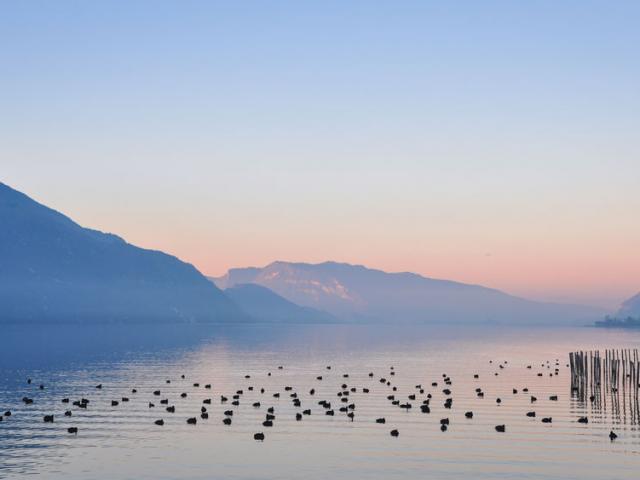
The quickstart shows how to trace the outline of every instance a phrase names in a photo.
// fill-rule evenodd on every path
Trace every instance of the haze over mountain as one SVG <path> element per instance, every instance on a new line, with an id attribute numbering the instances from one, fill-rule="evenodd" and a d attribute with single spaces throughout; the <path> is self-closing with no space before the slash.
<path id="1" fill-rule="evenodd" d="M 621 318 L 632 317 L 636 317 L 640 318 L 640 293 L 639 293 L 624 302 L 618 312 L 617 312 L 616 316 Z"/>
<path id="2" fill-rule="evenodd" d="M 144 249 L 128 244 L 120 237 L 81 227 L 63 214 L 42 205 L 0 182 L 0 322 L 217 322 L 241 320 L 247 318 L 226 296 L 191 265 L 165 253 Z"/>
<path id="3" fill-rule="evenodd" d="M 225 289 L 240 284 L 253 283 L 267 287 L 288 300 L 297 304 L 326 311 L 340 318 L 354 321 L 459 323 L 548 324 L 587 324 L 601 317 L 605 313 L 603 309 L 587 306 L 538 302 L 516 297 L 494 289 L 451 281 L 427 278 L 413 273 L 388 273 L 357 265 L 329 262 L 319 264 L 293 263 L 279 261 L 262 268 L 253 267 L 230 269 L 227 274 L 214 280 L 219 287 Z"/>
<path id="4" fill-rule="evenodd" d="M 228 297 L 246 313 L 254 319 L 261 322 L 288 323 L 334 323 L 339 320 L 328 313 L 309 307 L 303 307 L 289 301 L 267 288 L 256 284 L 238 284 L 224 290 L 224 294 Z"/>

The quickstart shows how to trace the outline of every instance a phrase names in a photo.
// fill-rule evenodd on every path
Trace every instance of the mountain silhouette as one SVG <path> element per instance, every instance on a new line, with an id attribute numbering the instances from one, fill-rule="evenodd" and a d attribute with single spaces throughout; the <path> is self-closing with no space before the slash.
<path id="1" fill-rule="evenodd" d="M 225 290 L 225 294 L 246 313 L 254 319 L 261 322 L 290 323 L 334 323 L 338 321 L 335 317 L 325 312 L 309 307 L 303 307 L 289 301 L 267 288 L 256 284 L 238 284 Z"/>
<path id="2" fill-rule="evenodd" d="M 632 317 L 636 318 L 640 318 L 640 292 L 634 296 L 624 301 L 616 315 L 617 317 L 621 318 Z"/>
<path id="3" fill-rule="evenodd" d="M 130 245 L 118 236 L 81 227 L 63 214 L 44 206 L 0 182 L 0 322 L 220 322 L 241 320 L 247 318 L 235 304 L 191 265 L 167 254 Z"/>
<path id="4" fill-rule="evenodd" d="M 253 267 L 230 269 L 227 274 L 214 280 L 220 288 L 229 288 L 238 284 L 253 283 L 266 287 L 290 301 L 299 305 L 323 310 L 342 319 L 365 322 L 395 322 L 535 324 L 587 324 L 598 318 L 604 313 L 603 309 L 587 306 L 538 302 L 516 297 L 494 289 L 451 281 L 428 278 L 412 273 L 389 273 L 360 266 L 333 262 L 317 264 L 293 263 L 279 261 L 262 268 Z"/>

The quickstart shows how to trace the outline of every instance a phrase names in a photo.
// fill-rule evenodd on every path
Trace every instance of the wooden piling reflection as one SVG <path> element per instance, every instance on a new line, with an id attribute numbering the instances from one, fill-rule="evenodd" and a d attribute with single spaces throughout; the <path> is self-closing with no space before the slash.
<path id="1" fill-rule="evenodd" d="M 640 377 L 640 357 L 637 349 L 607 349 L 602 353 L 598 351 L 582 351 L 570 352 L 569 359 L 571 374 L 571 397 L 583 407 L 589 405 L 593 413 L 604 415 L 610 414 L 614 421 L 636 425 L 640 423 L 640 406 L 639 399 Z"/>

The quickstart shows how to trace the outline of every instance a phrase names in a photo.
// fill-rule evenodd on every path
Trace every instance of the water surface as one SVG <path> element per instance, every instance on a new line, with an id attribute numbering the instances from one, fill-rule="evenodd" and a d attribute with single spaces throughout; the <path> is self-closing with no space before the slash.
<path id="1" fill-rule="evenodd" d="M 640 462 L 640 434 L 626 397 L 613 409 L 609 399 L 598 406 L 571 396 L 567 363 L 570 350 L 639 347 L 640 332 L 584 328 L 552 329 L 465 327 L 295 326 L 246 325 L 241 327 L 209 326 L 127 328 L 118 326 L 39 328 L 38 332 L 17 326 L 4 328 L 0 353 L 0 413 L 10 409 L 13 414 L 0 423 L 0 478 L 38 475 L 48 479 L 174 479 L 376 478 L 574 479 L 636 478 Z M 452 409 L 444 408 L 443 373 L 451 378 Z M 91 400 L 86 410 L 61 404 L 63 398 Z M 342 384 L 358 389 L 344 404 L 337 395 Z M 240 406 L 219 403 L 221 394 L 230 397 L 241 389 Z M 388 394 L 414 405 L 408 412 L 390 404 Z M 267 408 L 273 406 L 276 417 L 273 427 L 262 427 Z M 354 422 L 337 409 L 350 403 L 356 404 Z M 198 416 L 204 398 L 212 398 L 207 421 Z M 317 401 L 330 400 L 336 416 L 327 416 Z M 431 393 L 431 413 L 425 414 L 417 407 Z M 222 424 L 225 410 L 234 410 L 231 426 Z M 177 412 L 168 414 L 159 400 L 166 398 Z M 296 422 L 295 413 L 311 408 L 312 414 Z M 295 408 L 289 395 L 296 391 L 302 406 Z M 441 418 L 450 418 L 449 430 L 440 432 Z M 54 424 L 43 424 L 44 414 L 55 414 Z M 255 432 L 265 432 L 265 442 L 254 441 Z M 69 426 L 79 427 L 78 436 L 66 433 Z M 35 399 L 31 406 L 21 402 L 23 395 Z M 187 425 L 186 418 L 197 416 L 198 425 Z M 506 433 L 495 432 L 496 424 L 505 424 Z M 589 417 L 589 424 L 576 423 L 581 415 Z M 612 428 L 619 436 L 613 443 L 608 436 Z M 131 399 L 112 408 L 111 400 Z M 552 424 L 543 424 L 540 417 L 553 417 Z M 476 387 L 486 392 L 484 398 L 477 398 Z M 153 423 L 160 417 L 166 422 L 161 428 Z M 526 411 L 536 411 L 536 419 L 525 416 Z M 389 436 L 392 429 L 400 431 L 397 439 Z M 374 423 L 381 416 L 387 420 L 384 425 Z M 381 377 L 391 381 L 391 387 L 380 382 Z M 72 410 L 72 417 L 63 417 L 66 409 Z M 473 420 L 463 416 L 473 410 Z"/>

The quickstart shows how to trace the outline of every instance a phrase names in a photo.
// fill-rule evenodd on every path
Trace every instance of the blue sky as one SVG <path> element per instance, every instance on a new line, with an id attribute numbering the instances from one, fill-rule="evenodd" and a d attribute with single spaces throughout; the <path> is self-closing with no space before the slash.
<path id="1" fill-rule="evenodd" d="M 219 274 L 231 266 L 260 265 L 278 259 L 317 261 L 332 259 L 489 285 L 531 297 L 612 305 L 640 289 L 639 158 L 640 74 L 640 2 L 553 1 L 527 2 L 17 2 L 0 4 L 0 179 L 75 218 L 82 224 L 114 232 L 144 246 L 166 250 L 196 264 L 204 273 Z"/>

